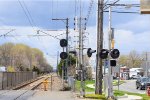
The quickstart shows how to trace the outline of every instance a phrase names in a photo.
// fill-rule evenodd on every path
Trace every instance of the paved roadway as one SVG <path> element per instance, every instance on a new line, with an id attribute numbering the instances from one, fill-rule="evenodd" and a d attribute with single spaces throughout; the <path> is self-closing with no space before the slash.
<path id="1" fill-rule="evenodd" d="M 126 83 L 121 84 L 119 88 L 120 90 L 125 91 L 136 93 L 145 94 L 145 92 L 147 91 L 143 90 L 136 89 L 136 80 L 125 80 Z M 118 90 L 118 86 L 114 86 L 114 89 Z"/>

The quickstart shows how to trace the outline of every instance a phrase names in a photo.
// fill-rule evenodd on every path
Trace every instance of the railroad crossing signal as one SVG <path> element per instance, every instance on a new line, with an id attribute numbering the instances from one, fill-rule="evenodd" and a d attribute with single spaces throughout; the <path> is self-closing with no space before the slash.
<path id="1" fill-rule="evenodd" d="M 106 59 L 108 57 L 108 53 L 110 53 L 110 55 L 113 59 L 117 59 L 120 55 L 120 53 L 118 49 L 114 49 L 110 50 L 110 51 L 106 49 L 102 49 L 99 54 L 100 58 L 102 59 Z"/>
<path id="2" fill-rule="evenodd" d="M 60 46 L 62 47 L 66 47 L 68 45 L 68 41 L 65 39 L 61 39 L 60 42 Z"/>
<path id="3" fill-rule="evenodd" d="M 97 51 L 95 50 L 90 49 L 92 48 L 88 48 L 87 53 L 88 57 L 91 57 L 93 52 L 94 53 Z"/>
<path id="4" fill-rule="evenodd" d="M 108 56 L 109 51 L 106 49 L 102 49 L 99 54 L 100 58 L 102 59 L 106 59 Z"/>
<path id="5" fill-rule="evenodd" d="M 112 49 L 110 52 L 110 54 L 113 59 L 117 59 L 120 55 L 120 53 L 118 49 Z"/>
<path id="6" fill-rule="evenodd" d="M 65 52 L 61 52 L 60 55 L 61 60 L 62 59 L 66 59 L 68 56 L 69 55 Z"/>

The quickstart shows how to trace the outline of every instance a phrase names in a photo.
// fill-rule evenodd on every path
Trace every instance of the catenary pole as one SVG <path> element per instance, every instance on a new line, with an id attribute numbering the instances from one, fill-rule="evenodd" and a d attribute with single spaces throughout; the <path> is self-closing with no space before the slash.
<path id="1" fill-rule="evenodd" d="M 82 22 L 82 13 L 81 2 L 82 4 L 81 0 L 80 1 L 80 12 L 79 25 L 79 62 L 80 72 L 81 82 L 80 86 L 81 84 L 81 88 L 80 92 L 82 97 L 86 96 L 85 95 L 84 81 L 84 70 L 83 57 L 83 35 Z"/>

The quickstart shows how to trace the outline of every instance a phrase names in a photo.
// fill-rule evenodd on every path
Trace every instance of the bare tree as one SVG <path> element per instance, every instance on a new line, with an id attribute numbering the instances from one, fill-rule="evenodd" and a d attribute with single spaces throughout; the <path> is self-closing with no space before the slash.
<path id="1" fill-rule="evenodd" d="M 129 58 L 129 67 L 140 67 L 141 65 L 142 59 L 140 55 L 134 50 L 130 52 L 129 55 L 128 60 Z"/>

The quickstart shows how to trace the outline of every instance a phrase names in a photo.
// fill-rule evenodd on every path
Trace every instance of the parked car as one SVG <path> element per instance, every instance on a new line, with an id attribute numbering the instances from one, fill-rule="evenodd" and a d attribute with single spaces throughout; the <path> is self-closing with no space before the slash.
<path id="1" fill-rule="evenodd" d="M 137 79 L 141 77 L 141 75 L 133 75 L 129 78 L 132 79 Z"/>
<path id="2" fill-rule="evenodd" d="M 136 84 L 136 89 L 138 89 L 139 87 L 140 90 L 145 89 L 146 86 L 150 86 L 150 78 L 148 77 L 141 77 L 137 79 Z"/>

